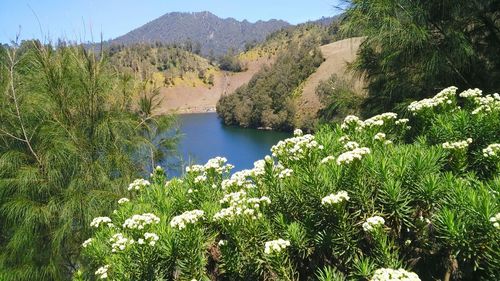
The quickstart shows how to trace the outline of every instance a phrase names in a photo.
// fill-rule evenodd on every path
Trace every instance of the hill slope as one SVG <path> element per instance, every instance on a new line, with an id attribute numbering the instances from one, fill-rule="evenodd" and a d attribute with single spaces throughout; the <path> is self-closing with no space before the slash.
<path id="1" fill-rule="evenodd" d="M 304 82 L 302 93 L 298 99 L 297 104 L 297 116 L 298 128 L 307 121 L 315 118 L 316 113 L 322 106 L 319 98 L 316 93 L 316 89 L 321 82 L 330 78 L 333 73 L 351 80 L 352 76 L 348 73 L 346 73 L 347 63 L 351 62 L 355 59 L 358 48 L 362 41 L 362 37 L 355 37 L 334 42 L 320 47 L 323 57 L 325 60 L 309 78 Z M 358 92 L 362 92 L 362 84 L 360 80 L 355 80 L 354 83 L 355 88 Z"/>
<path id="2" fill-rule="evenodd" d="M 130 32 L 111 41 L 110 44 L 123 44 L 153 42 L 160 42 L 169 44 L 190 42 L 198 46 L 202 54 L 207 55 L 211 53 L 215 55 L 220 55 L 226 53 L 228 49 L 232 48 L 241 51 L 247 42 L 262 41 L 271 33 L 284 27 L 291 26 L 287 22 L 280 20 L 259 21 L 252 23 L 245 20 L 239 21 L 232 18 L 222 19 L 209 12 L 184 13 L 178 12 L 172 12 L 164 15 Z"/>

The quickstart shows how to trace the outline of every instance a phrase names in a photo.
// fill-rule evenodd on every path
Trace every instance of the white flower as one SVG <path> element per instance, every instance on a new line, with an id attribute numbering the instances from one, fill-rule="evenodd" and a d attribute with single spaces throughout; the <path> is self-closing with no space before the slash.
<path id="1" fill-rule="evenodd" d="M 382 268 L 376 270 L 370 281 L 421 281 L 417 274 L 413 273 L 414 272 L 409 272 L 403 269 L 398 269 Z"/>
<path id="2" fill-rule="evenodd" d="M 335 194 L 331 194 L 323 198 L 322 199 L 322 205 L 330 205 L 339 203 L 345 201 L 349 201 L 350 197 L 349 197 L 347 192 L 345 191 L 339 191 L 339 192 Z"/>
<path id="3" fill-rule="evenodd" d="M 474 89 L 470 89 L 466 90 L 459 94 L 460 97 L 467 98 L 473 98 L 482 96 L 482 91 L 480 89 L 476 88 Z"/>
<path id="4" fill-rule="evenodd" d="M 267 254 L 278 253 L 282 251 L 287 247 L 290 246 L 290 242 L 287 240 L 280 239 L 276 240 L 265 242 L 265 248 L 264 252 Z"/>
<path id="5" fill-rule="evenodd" d="M 405 124 L 407 124 L 409 121 L 409 119 L 403 118 L 404 119 L 400 119 L 396 121 L 395 122 L 396 125 Z"/>
<path id="6" fill-rule="evenodd" d="M 82 243 L 82 247 L 85 248 L 89 245 L 90 245 L 90 244 L 93 240 L 94 239 L 90 238 L 86 240 Z"/>
<path id="7" fill-rule="evenodd" d="M 207 176 L 205 175 L 200 175 L 198 176 L 194 179 L 194 183 L 198 183 L 205 182 L 207 180 Z"/>
<path id="8" fill-rule="evenodd" d="M 100 267 L 96 272 L 95 270 L 95 275 L 99 277 L 101 279 L 106 279 L 108 276 L 107 272 L 109 268 L 109 265 L 107 265 Z"/>
<path id="9" fill-rule="evenodd" d="M 437 107 L 442 105 L 451 103 L 451 100 L 456 94 L 457 87 L 451 86 L 443 90 L 434 96 L 434 97 L 413 102 L 408 106 L 408 110 L 414 114 L 424 110 L 424 109 Z"/>
<path id="10" fill-rule="evenodd" d="M 105 223 L 109 226 L 112 225 L 112 220 L 108 217 L 95 217 L 90 224 L 91 228 L 92 227 L 98 228 L 101 224 Z"/>
<path id="11" fill-rule="evenodd" d="M 347 142 L 344 146 L 344 149 L 351 150 L 358 148 L 359 148 L 359 144 L 357 142 L 353 141 L 351 141 Z"/>
<path id="12" fill-rule="evenodd" d="M 204 211 L 200 210 L 193 210 L 191 211 L 187 211 L 180 215 L 176 216 L 172 219 L 170 223 L 171 227 L 176 228 L 180 230 L 186 228 L 187 224 L 193 224 L 197 222 L 198 220 L 204 216 Z"/>
<path id="13" fill-rule="evenodd" d="M 487 95 L 483 97 L 482 96 L 476 97 L 474 99 L 475 104 L 479 105 L 478 106 L 473 112 L 472 110 L 472 114 L 477 114 L 481 112 L 491 112 L 491 111 L 496 109 L 496 110 L 500 109 L 500 94 L 496 93 L 492 95 Z"/>
<path id="14" fill-rule="evenodd" d="M 293 171 L 292 169 L 286 169 L 282 170 L 279 174 L 278 177 L 281 179 L 288 177 L 290 177 L 292 175 Z"/>
<path id="15" fill-rule="evenodd" d="M 122 198 L 118 200 L 118 204 L 122 204 L 126 203 L 130 201 L 128 198 Z"/>
<path id="16" fill-rule="evenodd" d="M 384 133 L 378 132 L 380 133 L 378 133 L 374 136 L 374 140 L 381 140 L 379 141 L 385 140 L 386 136 L 386 134 Z"/>
<path id="17" fill-rule="evenodd" d="M 315 140 L 314 136 L 310 134 L 305 134 L 307 135 L 298 136 L 290 138 L 280 141 L 275 145 L 271 149 L 273 155 L 279 159 L 277 160 L 283 159 L 295 161 L 301 160 L 309 155 L 314 151 L 323 149 L 323 147 Z"/>
<path id="18" fill-rule="evenodd" d="M 488 158 L 493 157 L 500 156 L 500 144 L 498 143 L 493 143 L 495 144 L 491 144 L 486 148 L 482 150 L 483 154 L 484 157 Z"/>
<path id="19" fill-rule="evenodd" d="M 221 240 L 218 242 L 218 246 L 223 246 L 227 244 L 227 241 L 225 240 Z"/>
<path id="20" fill-rule="evenodd" d="M 466 139 L 468 140 L 453 142 L 446 142 L 442 144 L 442 146 L 444 149 L 455 150 L 462 150 L 467 148 L 472 141 L 472 139 L 470 138 Z"/>
<path id="21" fill-rule="evenodd" d="M 122 251 L 126 249 L 127 245 L 131 245 L 135 243 L 136 242 L 132 239 L 129 239 L 125 237 L 124 237 L 122 233 L 117 233 L 112 236 L 109 241 L 112 243 L 112 252 Z"/>
<path id="22" fill-rule="evenodd" d="M 129 192 L 131 190 L 140 190 L 146 187 L 150 186 L 150 182 L 144 179 L 136 179 L 131 183 L 129 184 L 128 188 Z"/>
<path id="23" fill-rule="evenodd" d="M 336 158 L 333 156 L 328 156 L 324 158 L 323 158 L 320 163 L 322 164 L 326 164 L 327 163 L 335 160 Z"/>
<path id="24" fill-rule="evenodd" d="M 341 137 L 337 140 L 342 143 L 349 141 L 350 141 L 350 137 L 347 135 Z"/>
<path id="25" fill-rule="evenodd" d="M 349 164 L 356 160 L 361 160 L 363 155 L 368 154 L 370 153 L 370 149 L 366 147 L 360 147 L 362 148 L 357 148 L 351 151 L 345 152 L 338 156 L 336 161 L 338 165 L 347 164 Z"/>
<path id="26" fill-rule="evenodd" d="M 141 215 L 134 215 L 130 218 L 126 219 L 123 225 L 124 228 L 135 229 L 139 229 L 139 230 L 143 229 L 148 225 L 155 224 L 159 224 L 160 220 L 157 216 L 151 213 L 145 213 Z"/>
<path id="27" fill-rule="evenodd" d="M 364 231 L 369 232 L 373 231 L 375 229 L 379 226 L 383 225 L 385 222 L 385 221 L 382 217 L 378 216 L 374 216 L 369 218 L 363 224 L 362 226 L 364 230 Z"/>
<path id="28" fill-rule="evenodd" d="M 493 225 L 495 228 L 500 230 L 500 213 L 497 213 L 495 216 L 490 218 L 490 222 L 494 224 Z"/>
<path id="29" fill-rule="evenodd" d="M 220 220 L 225 220 L 230 221 L 240 216 L 246 216 L 255 219 L 262 216 L 259 210 L 261 204 L 270 204 L 271 200 L 267 197 L 263 196 L 259 198 L 247 198 L 247 194 L 243 189 L 238 192 L 231 193 L 225 195 L 223 199 L 220 200 L 220 203 L 223 204 L 228 203 L 229 207 L 221 209 L 219 212 L 215 213 L 213 218 L 215 221 Z"/>
<path id="30" fill-rule="evenodd" d="M 154 246 L 157 241 L 159 240 L 159 236 L 158 235 L 154 233 L 150 233 L 146 232 L 145 234 L 144 232 L 144 237 L 146 241 L 149 241 L 149 245 L 152 246 Z"/>
<path id="31" fill-rule="evenodd" d="M 293 133 L 295 137 L 296 136 L 301 136 L 303 135 L 303 131 L 300 129 L 295 129 Z"/>

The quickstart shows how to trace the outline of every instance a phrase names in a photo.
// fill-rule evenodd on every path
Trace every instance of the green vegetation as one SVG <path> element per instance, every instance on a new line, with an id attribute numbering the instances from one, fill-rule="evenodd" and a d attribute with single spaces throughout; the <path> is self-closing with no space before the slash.
<path id="1" fill-rule="evenodd" d="M 388 112 L 363 121 L 354 116 L 347 116 L 343 123 L 325 125 L 314 135 L 303 135 L 299 129 L 295 131 L 295 137 L 282 141 L 272 148 L 273 155 L 256 162 L 254 168 L 230 174 L 231 167 L 224 158 L 214 158 L 205 164 L 187 167 L 185 176 L 167 181 L 161 169 L 156 169 L 149 180 L 136 180 L 131 184 L 126 198 L 119 199 L 118 211 L 93 219 L 94 234 L 82 245 L 86 263 L 75 275 L 75 280 L 90 280 L 104 278 L 111 280 L 368 280 L 499 280 L 500 261 L 500 94 L 484 95 L 477 89 L 456 93 L 457 88 L 450 86 L 432 98 L 413 103 L 408 107 L 409 119 L 398 118 L 397 114 Z"/>
<path id="2" fill-rule="evenodd" d="M 298 40 L 289 43 L 286 50 L 279 53 L 274 64 L 270 67 L 264 68 L 253 77 L 248 84 L 241 87 L 232 94 L 221 97 L 217 105 L 217 112 L 225 124 L 247 127 L 269 127 L 279 130 L 290 130 L 294 128 L 295 106 L 293 93 L 299 88 L 301 84 L 323 61 L 319 47 L 319 37 L 311 35 L 302 37 Z"/>
<path id="3" fill-rule="evenodd" d="M 160 74 L 160 81 L 153 81 L 159 86 L 174 86 L 176 78 L 183 78 L 191 73 L 193 77 L 197 78 L 206 84 L 213 85 L 213 73 L 217 68 L 211 64 L 208 60 L 192 53 L 193 49 L 192 44 L 179 45 L 164 45 L 160 43 L 154 44 L 112 45 L 106 51 L 108 57 L 111 65 L 115 67 L 119 73 L 129 73 L 137 76 L 136 78 L 142 80 L 147 80 L 154 76 L 156 73 Z"/>
<path id="4" fill-rule="evenodd" d="M 465 88 L 479 87 L 487 91 L 494 92 L 500 90 L 500 53 L 498 49 L 500 42 L 500 22 L 498 18 L 500 3 L 494 0 L 474 1 L 459 0 L 455 1 L 388 1 L 354 0 L 349 3 L 341 29 L 345 35 L 354 34 L 361 34 L 367 38 L 362 45 L 353 68 L 367 78 L 369 95 L 364 105 L 365 115 L 394 109 L 401 110 L 409 101 L 426 97 L 436 89 L 442 89 L 450 84 Z"/>
<path id="5" fill-rule="evenodd" d="M 28 41 L 18 45 L 7 46 L 0 49 L 0 220 L 0 279 L 8 281 L 68 280 L 81 263 L 79 256 L 81 242 L 91 234 L 89 224 L 92 218 L 101 213 L 108 213 L 115 207 L 117 199 L 124 193 L 126 184 L 133 178 L 150 170 L 161 153 L 166 153 L 172 142 L 158 135 L 158 130 L 172 127 L 173 118 L 169 116 L 156 116 L 154 107 L 157 99 L 146 86 L 142 88 L 139 107 L 135 105 L 134 98 L 137 93 L 136 81 L 129 75 L 115 72 L 107 62 L 105 54 L 97 54 L 82 47 L 61 45 L 56 47 L 43 45 L 38 42 Z"/>
<path id="6" fill-rule="evenodd" d="M 334 74 L 328 80 L 320 82 L 316 89 L 316 94 L 320 99 L 320 100 L 324 107 L 317 112 L 317 116 L 320 122 L 324 123 L 333 122 L 338 122 L 348 115 L 360 115 L 360 108 L 364 98 L 353 90 L 353 85 L 352 81 L 347 80 Z"/>

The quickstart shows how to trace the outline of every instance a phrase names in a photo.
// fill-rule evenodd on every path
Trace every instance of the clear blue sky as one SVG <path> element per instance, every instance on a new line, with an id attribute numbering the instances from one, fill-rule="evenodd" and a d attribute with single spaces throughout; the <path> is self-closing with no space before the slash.
<path id="1" fill-rule="evenodd" d="M 89 31 L 92 31 L 94 41 L 99 41 L 101 32 L 105 40 L 119 36 L 152 20 L 166 13 L 176 11 L 186 12 L 209 11 L 223 18 L 232 17 L 239 20 L 247 19 L 252 22 L 259 20 L 276 19 L 282 19 L 294 24 L 339 13 L 333 7 L 337 0 L 195 0 L 0 0 L 0 43 L 6 43 L 15 38 L 20 26 L 21 30 L 21 39 L 40 38 L 48 37 L 53 40 L 60 38 L 79 41 L 90 41 L 92 37 Z"/>

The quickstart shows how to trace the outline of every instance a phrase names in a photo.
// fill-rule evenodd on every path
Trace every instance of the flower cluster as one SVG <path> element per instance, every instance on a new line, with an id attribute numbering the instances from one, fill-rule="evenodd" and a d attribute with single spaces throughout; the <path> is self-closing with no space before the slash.
<path id="1" fill-rule="evenodd" d="M 118 204 L 124 204 L 130 201 L 128 198 L 122 198 L 118 200 Z"/>
<path id="2" fill-rule="evenodd" d="M 82 247 L 85 248 L 90 245 L 93 240 L 93 238 L 90 238 L 86 240 L 82 243 Z"/>
<path id="3" fill-rule="evenodd" d="M 378 216 L 374 216 L 369 218 L 363 223 L 363 225 L 362 226 L 364 231 L 369 232 L 371 232 L 379 226 L 383 225 L 385 222 L 385 221 L 382 217 Z"/>
<path id="4" fill-rule="evenodd" d="M 227 190 L 231 188 L 231 187 L 235 187 L 242 188 L 240 187 L 249 188 L 255 187 L 252 181 L 249 177 L 253 176 L 255 171 L 253 170 L 245 169 L 247 170 L 242 170 L 234 173 L 231 177 L 230 179 L 226 179 L 222 181 L 221 185 L 223 190 Z"/>
<path id="5" fill-rule="evenodd" d="M 220 201 L 221 204 L 227 204 L 230 206 L 222 209 L 213 216 L 214 221 L 221 220 L 226 220 L 230 221 L 234 219 L 239 216 L 248 216 L 254 219 L 262 216 L 259 210 L 262 203 L 270 204 L 271 200 L 267 197 L 263 196 L 259 198 L 248 198 L 245 190 L 240 190 L 240 191 L 227 194 Z"/>
<path id="6" fill-rule="evenodd" d="M 297 136 L 280 141 L 275 145 L 271 149 L 273 156 L 280 158 L 287 159 L 297 161 L 302 159 L 309 155 L 314 149 L 323 149 L 323 146 L 318 143 L 313 135 L 308 134 L 301 136 Z"/>
<path id="7" fill-rule="evenodd" d="M 144 179 L 136 179 L 131 183 L 129 184 L 128 189 L 129 191 L 134 190 L 140 190 L 149 186 L 150 186 L 150 182 Z"/>
<path id="8" fill-rule="evenodd" d="M 115 226 L 112 224 L 112 220 L 108 217 L 95 217 L 90 224 L 91 228 L 92 227 L 98 228 L 101 224 L 106 224 L 110 227 Z"/>
<path id="9" fill-rule="evenodd" d="M 469 89 L 464 91 L 459 94 L 460 97 L 465 98 L 474 98 L 482 96 L 482 91 L 480 89 L 476 88 L 474 89 Z"/>
<path id="10" fill-rule="evenodd" d="M 278 253 L 282 251 L 287 247 L 290 246 L 290 242 L 287 240 L 280 239 L 276 240 L 265 242 L 265 247 L 264 252 L 267 254 Z"/>
<path id="11" fill-rule="evenodd" d="M 279 178 L 282 179 L 289 177 L 292 175 L 293 171 L 294 170 L 290 169 L 286 168 L 288 169 L 283 169 L 278 175 Z"/>
<path id="12" fill-rule="evenodd" d="M 408 110 L 414 114 L 415 114 L 429 108 L 433 108 L 438 107 L 442 105 L 449 104 L 453 103 L 452 99 L 455 97 L 456 93 L 457 87 L 451 86 L 443 90 L 434 96 L 434 97 L 413 102 L 408 106 Z"/>
<path id="13" fill-rule="evenodd" d="M 350 197 L 349 197 L 347 192 L 345 191 L 339 191 L 339 192 L 335 194 L 331 194 L 323 198 L 322 199 L 321 203 L 323 204 L 321 205 L 331 205 L 339 203 L 345 201 L 349 201 Z"/>
<path id="14" fill-rule="evenodd" d="M 193 224 L 197 222 L 198 220 L 204 216 L 204 211 L 200 210 L 193 210 L 191 211 L 187 211 L 180 215 L 176 216 L 172 219 L 170 223 L 171 227 L 176 228 L 180 230 L 186 228 L 187 224 Z"/>
<path id="15" fill-rule="evenodd" d="M 466 139 L 468 140 L 453 142 L 446 142 L 442 144 L 442 146 L 444 149 L 455 150 L 462 150 L 467 148 L 472 141 L 472 139 L 470 138 Z"/>
<path id="16" fill-rule="evenodd" d="M 481 112 L 490 112 L 494 109 L 499 109 L 500 107 L 500 94 L 496 93 L 492 95 L 481 96 L 477 97 L 474 98 L 474 102 L 479 106 L 473 111 L 472 110 L 472 114 L 477 114 Z"/>
<path id="17" fill-rule="evenodd" d="M 293 131 L 293 135 L 296 136 L 301 136 L 303 135 L 303 131 L 300 129 L 296 129 Z"/>
<path id="18" fill-rule="evenodd" d="M 500 230 L 500 213 L 497 213 L 495 216 L 490 218 L 490 222 L 494 224 L 493 225 L 495 228 Z"/>
<path id="19" fill-rule="evenodd" d="M 493 143 L 495 144 L 491 144 L 486 148 L 482 150 L 483 154 L 484 157 L 488 158 L 493 157 L 500 156 L 500 144 L 498 143 Z"/>
<path id="20" fill-rule="evenodd" d="M 153 224 L 157 224 L 161 221 L 160 220 L 157 216 L 151 213 L 145 213 L 141 215 L 134 215 L 130 218 L 126 219 L 122 226 L 125 228 L 133 229 L 137 229 L 141 230 L 145 228 L 145 226 Z"/>
<path id="21" fill-rule="evenodd" d="M 109 241 L 113 244 L 111 245 L 112 249 L 112 252 L 123 251 L 128 246 L 126 245 L 131 245 L 135 243 L 136 242 L 132 239 L 129 239 L 125 237 L 124 237 L 122 233 L 117 233 L 112 236 Z"/>
<path id="22" fill-rule="evenodd" d="M 351 128 L 353 128 L 362 127 L 364 123 L 363 122 L 363 121 L 359 119 L 359 117 L 353 115 L 349 115 L 345 117 L 344 121 L 341 125 L 341 129 L 345 130 Z M 340 140 L 341 142 L 344 140 Z"/>
<path id="23" fill-rule="evenodd" d="M 388 121 L 397 119 L 397 114 L 392 112 L 386 112 L 372 117 L 364 121 L 360 120 L 357 116 L 351 115 L 347 116 L 341 126 L 341 129 L 345 130 L 347 129 L 354 128 L 359 131 L 363 130 L 365 128 L 371 128 L 377 126 L 382 126 Z"/>
<path id="24" fill-rule="evenodd" d="M 157 234 L 153 233 L 146 232 L 145 234 L 144 232 L 144 240 L 143 238 L 139 238 L 137 242 L 141 245 L 148 243 L 150 246 L 154 246 L 159 239 L 159 237 Z"/>
<path id="25" fill-rule="evenodd" d="M 395 123 L 397 125 L 407 124 L 409 121 L 409 119 L 403 118 L 402 119 L 396 120 Z"/>
<path id="26" fill-rule="evenodd" d="M 205 173 L 210 171 L 214 171 L 218 174 L 229 172 L 234 166 L 230 164 L 226 164 L 228 160 L 224 157 L 214 157 L 216 158 L 209 159 L 206 163 L 205 165 L 194 165 L 186 167 L 186 172 L 189 173 L 200 174 L 205 174 Z"/>
<path id="27" fill-rule="evenodd" d="M 382 141 L 385 140 L 386 136 L 386 134 L 384 133 L 378 132 L 380 133 L 378 133 L 374 136 L 374 140 Z"/>
<path id="28" fill-rule="evenodd" d="M 321 164 L 325 164 L 333 161 L 337 158 L 333 156 L 328 156 L 326 157 L 321 160 Z"/>
<path id="29" fill-rule="evenodd" d="M 107 272 L 109 268 L 109 265 L 104 265 L 106 266 L 103 266 L 97 269 L 97 271 L 95 271 L 95 275 L 99 277 L 101 279 L 106 279 L 108 276 Z"/>
<path id="30" fill-rule="evenodd" d="M 353 141 L 351 141 L 347 142 L 344 146 L 344 149 L 349 150 L 353 150 L 360 147 L 360 146 L 357 142 Z"/>
<path id="31" fill-rule="evenodd" d="M 362 128 L 368 127 L 369 128 L 376 126 L 381 126 L 385 124 L 387 122 L 391 120 L 396 120 L 397 118 L 397 114 L 392 112 L 388 112 L 377 115 L 376 115 L 366 120 L 362 123 Z"/>
<path id="32" fill-rule="evenodd" d="M 405 271 L 407 270 L 401 269 L 396 269 L 398 270 L 387 268 L 380 268 L 382 269 L 377 269 L 374 274 L 370 280 L 373 281 L 420 281 L 420 279 L 416 273 Z"/>
<path id="33" fill-rule="evenodd" d="M 362 148 L 357 148 L 351 151 L 345 152 L 338 156 L 336 161 L 338 165 L 347 164 L 349 164 L 356 160 L 361 160 L 363 155 L 368 154 L 370 153 L 370 149 L 366 147 L 360 147 Z"/>

